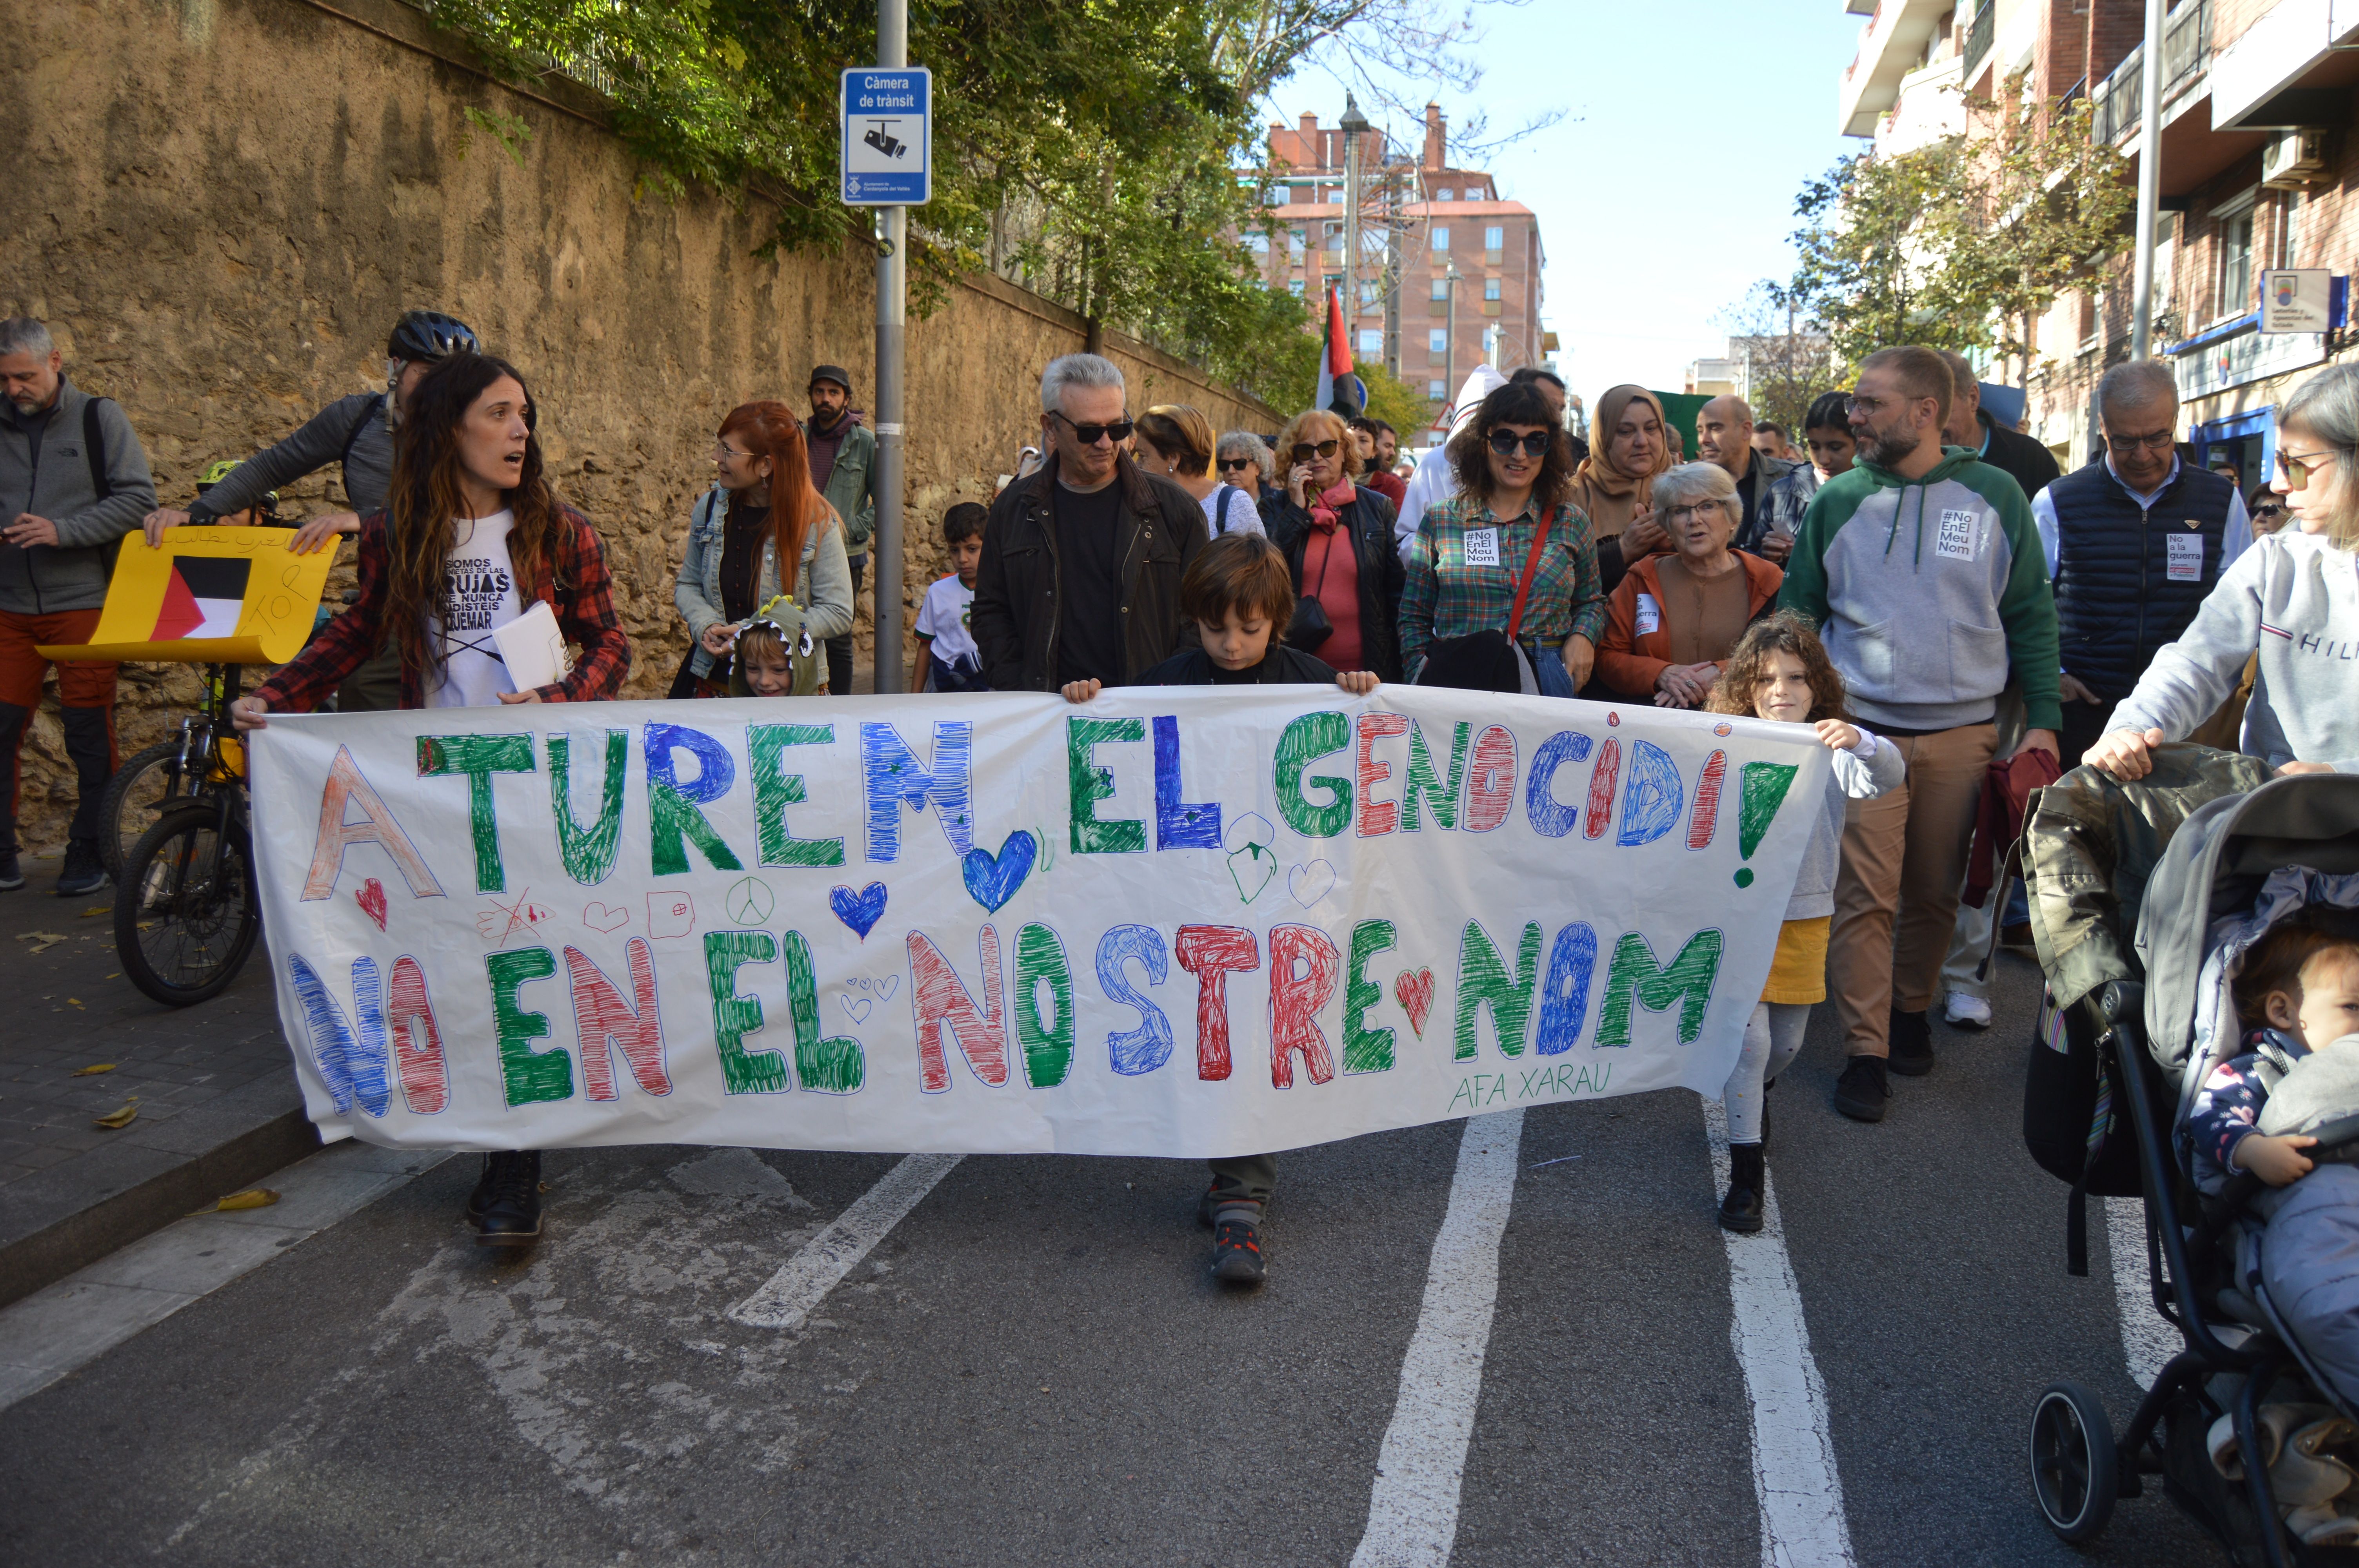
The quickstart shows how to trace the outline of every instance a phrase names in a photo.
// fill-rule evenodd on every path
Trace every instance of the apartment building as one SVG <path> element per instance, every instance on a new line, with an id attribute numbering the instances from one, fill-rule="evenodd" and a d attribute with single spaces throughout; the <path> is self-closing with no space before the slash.
<path id="1" fill-rule="evenodd" d="M 2350 351 L 2347 331 L 2262 333 L 2262 275 L 2270 268 L 2320 269 L 2347 279 L 2359 254 L 2359 4 L 2352 0 L 2177 0 L 2164 24 L 2153 345 L 2173 366 L 2198 460 L 2231 462 L 2247 488 L 2264 478 L 2277 446 L 2276 407 L 2294 384 Z M 2145 23 L 2141 0 L 1969 0 L 1954 6 L 1928 0 L 1848 1 L 1867 16 L 1858 53 L 1838 89 L 1842 129 L 1892 152 L 1967 128 L 1964 98 L 2089 103 L 2095 134 L 2138 163 Z M 2025 426 L 2071 468 L 2094 452 L 2093 388 L 2106 368 L 2129 357 L 2132 310 L 2130 255 L 2125 254 L 2035 324 Z M 1985 378 L 2019 383 L 2025 366 L 1995 363 Z"/>
<path id="2" fill-rule="evenodd" d="M 1542 323 L 1544 250 L 1535 214 L 1520 202 L 1501 200 L 1489 172 L 1453 166 L 1449 155 L 1447 127 L 1438 105 L 1428 104 L 1419 151 L 1396 151 L 1375 130 L 1361 134 L 1353 155 L 1360 167 L 1362 250 L 1356 302 L 1345 302 L 1355 360 L 1381 362 L 1409 386 L 1423 389 L 1437 413 L 1476 365 L 1487 362 L 1503 370 L 1550 362 L 1558 343 Z M 1245 236 L 1271 285 L 1316 300 L 1329 283 L 1343 287 L 1345 274 L 1345 135 L 1305 114 L 1295 127 L 1270 126 L 1267 155 L 1278 173 L 1266 229 Z"/>

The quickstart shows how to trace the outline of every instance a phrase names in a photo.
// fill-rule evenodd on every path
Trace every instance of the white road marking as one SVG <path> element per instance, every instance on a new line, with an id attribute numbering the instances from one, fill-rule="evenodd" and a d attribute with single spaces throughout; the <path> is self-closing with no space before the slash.
<path id="1" fill-rule="evenodd" d="M 1754 1470 L 1765 1568 L 1848 1568 L 1854 1563 L 1830 1426 L 1828 1397 L 1811 1352 L 1799 1289 L 1784 1239 L 1773 1180 L 1765 1183 L 1765 1227 L 1751 1237 L 1723 1231 L 1730 1269 L 1733 1346 L 1744 1375 L 1752 1413 Z M 1725 1109 L 1719 1101 L 1703 1101 L 1716 1196 L 1725 1191 L 1731 1175 Z"/>
<path id="2" fill-rule="evenodd" d="M 2136 1197 L 2104 1198 L 2111 1270 L 2117 1303 L 2121 1337 L 2129 1375 L 2140 1389 L 2149 1389 L 2166 1364 L 2183 1347 L 2180 1335 L 2156 1311 L 2151 1295 L 2144 1200 Z"/>
<path id="3" fill-rule="evenodd" d="M 82 1368 L 106 1351 L 438 1165 L 450 1155 L 442 1152 L 386 1149 L 345 1140 L 266 1179 L 281 1201 L 269 1207 L 186 1217 L 0 1312 L 0 1409 L 5 1409 Z"/>
<path id="4" fill-rule="evenodd" d="M 777 1271 L 769 1281 L 727 1313 L 732 1320 L 751 1326 L 793 1330 L 882 1239 L 964 1156 L 911 1153 Z"/>
<path id="5" fill-rule="evenodd" d="M 1353 1568 L 1440 1568 L 1450 1560 L 1457 1527 L 1464 1459 L 1472 1435 L 1497 1290 L 1499 1247 L 1510 1213 L 1517 1170 L 1524 1112 L 1516 1110 L 1467 1119 L 1447 1212 L 1433 1245 L 1419 1319 L 1404 1358 L 1396 1407 L 1382 1443 L 1366 1526 L 1352 1561 Z"/>

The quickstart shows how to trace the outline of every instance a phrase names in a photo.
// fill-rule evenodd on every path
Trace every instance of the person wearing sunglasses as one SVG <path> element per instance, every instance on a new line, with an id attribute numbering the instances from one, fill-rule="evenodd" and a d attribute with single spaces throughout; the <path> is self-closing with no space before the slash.
<path id="1" fill-rule="evenodd" d="M 2126 781 L 2144 777 L 2154 769 L 2153 748 L 2190 736 L 2234 692 L 2246 661 L 2257 654 L 2258 675 L 2244 713 L 2238 748 L 2285 773 L 2359 771 L 2359 701 L 2354 701 L 2354 670 L 2359 670 L 2359 365 L 2341 364 L 2325 369 L 2293 392 L 2280 406 L 2272 480 L 2292 524 L 2259 537 L 2223 571 L 2182 634 L 2157 653 L 2135 687 L 2114 709 L 2111 730 L 2088 750 L 2084 761 Z"/>
<path id="2" fill-rule="evenodd" d="M 2106 450 L 2097 460 L 2038 490 L 2031 504 L 2056 596 L 2062 670 L 2061 763 L 2069 769 L 2110 728 L 2114 706 L 2133 689 L 2158 651 L 2182 634 L 2223 572 L 2251 544 L 2252 534 L 2242 498 L 2229 480 L 2180 460 L 2175 446 L 2180 403 L 2172 370 L 2161 362 L 2119 363 L 2104 374 L 2094 400 Z"/>
<path id="3" fill-rule="evenodd" d="M 1179 651 L 1193 632 L 1180 611 L 1179 587 L 1185 567 L 1208 538 L 1205 512 L 1195 497 L 1168 478 L 1146 471 L 1124 449 L 1135 432 L 1121 368 L 1100 355 L 1075 352 L 1049 362 L 1040 382 L 1041 429 L 1049 460 L 1038 470 L 1005 487 L 991 506 L 969 622 L 988 686 L 998 691 L 1054 691 L 1079 680 L 1125 685 Z"/>
<path id="4" fill-rule="evenodd" d="M 1386 682 L 1402 679 L 1397 627 L 1405 574 L 1394 543 L 1396 514 L 1392 502 L 1359 480 L 1363 463 L 1352 430 L 1341 416 L 1325 410 L 1309 410 L 1294 416 L 1279 437 L 1278 452 L 1288 475 L 1285 491 L 1267 514 L 1268 536 L 1284 554 L 1299 597 L 1284 638 L 1288 645 L 1316 656 L 1340 672 L 1370 671 Z"/>
<path id="5" fill-rule="evenodd" d="M 1281 493 L 1274 482 L 1277 466 L 1274 453 L 1261 437 L 1250 431 L 1232 430 L 1219 437 L 1214 468 L 1222 481 L 1237 488 L 1255 499 L 1257 507 L 1265 512 L 1279 499 Z M 1262 532 L 1258 521 L 1253 526 Z"/>
<path id="6" fill-rule="evenodd" d="M 1139 465 L 1148 472 L 1167 477 L 1199 501 L 1213 537 L 1230 532 L 1262 533 L 1257 493 L 1230 482 L 1213 471 L 1214 436 L 1210 423 L 1201 412 L 1186 405 L 1159 405 L 1148 409 L 1136 422 Z"/>
<path id="7" fill-rule="evenodd" d="M 2253 487 L 2245 499 L 2252 532 L 2256 536 L 2277 533 L 2285 524 L 2288 517 L 2285 505 L 2267 482 Z"/>
<path id="8" fill-rule="evenodd" d="M 1540 694 L 1571 697 L 1589 678 L 1606 609 L 1588 515 L 1568 499 L 1574 475 L 1570 448 L 1542 391 L 1527 383 L 1506 384 L 1484 398 L 1473 420 L 1448 444 L 1459 492 L 1422 518 L 1401 601 L 1401 656 L 1407 678 L 1425 684 L 1493 690 L 1525 690 L 1524 671 Z"/>

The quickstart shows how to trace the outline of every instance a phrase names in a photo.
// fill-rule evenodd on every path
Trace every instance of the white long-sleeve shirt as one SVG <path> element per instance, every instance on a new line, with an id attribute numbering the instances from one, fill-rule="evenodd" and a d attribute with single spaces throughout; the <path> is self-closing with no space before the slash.
<path id="1" fill-rule="evenodd" d="M 2219 570 L 2223 574 L 2252 544 L 2254 536 L 2243 496 L 2232 487 L 2231 506 L 2222 532 Z M 2055 578 L 2060 550 L 2060 524 L 2049 487 L 2045 487 L 2031 502 L 2034 522 L 2042 542 L 2049 575 Z M 2138 503 L 2143 512 L 2149 512 L 2161 494 L 2180 474 L 2180 460 L 2175 456 L 2172 470 L 2163 484 L 2151 492 L 2138 492 L 2121 481 L 2108 454 L 2104 460 L 2106 474 Z"/>

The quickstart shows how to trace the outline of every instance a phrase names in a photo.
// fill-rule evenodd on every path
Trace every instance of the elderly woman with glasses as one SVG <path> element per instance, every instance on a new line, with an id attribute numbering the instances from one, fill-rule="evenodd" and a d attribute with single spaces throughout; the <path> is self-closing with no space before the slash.
<path id="1" fill-rule="evenodd" d="M 1214 471 L 1215 440 L 1211 424 L 1201 412 L 1186 405 L 1157 405 L 1136 420 L 1139 466 L 1147 472 L 1163 474 L 1198 501 L 1205 514 L 1209 534 L 1215 537 L 1229 532 L 1262 533 L 1258 492 L 1229 482 Z"/>
<path id="2" fill-rule="evenodd" d="M 2158 651 L 2131 693 L 2114 708 L 2111 729 L 2081 759 L 2125 780 L 2143 779 L 2153 768 L 2152 749 L 2193 733 L 2235 689 L 2247 660 L 2257 654 L 2258 676 L 2243 717 L 2238 748 L 2285 773 L 2359 771 L 2359 701 L 2353 700 L 2352 663 L 2359 646 L 2359 364 L 2330 366 L 2295 390 L 2280 406 L 2274 477 L 2289 524 L 2258 536 L 2225 568 L 2181 637 Z"/>
<path id="3" fill-rule="evenodd" d="M 1246 491 L 1265 511 L 1281 497 L 1275 481 L 1278 465 L 1274 454 L 1261 437 L 1249 431 L 1234 430 L 1221 435 L 1216 449 L 1215 470 L 1223 481 Z"/>
<path id="4" fill-rule="evenodd" d="M 1394 544 L 1396 510 L 1380 492 L 1354 482 L 1362 464 L 1346 422 L 1330 411 L 1310 410 L 1295 416 L 1279 437 L 1278 454 L 1287 474 L 1284 489 L 1265 517 L 1268 535 L 1286 557 L 1299 600 L 1284 641 L 1341 672 L 1369 671 L 1386 682 L 1402 679 L 1397 625 L 1405 575 Z"/>
<path id="5" fill-rule="evenodd" d="M 1490 393 L 1446 449 L 1459 493 L 1427 511 L 1412 546 L 1401 606 L 1402 663 L 1410 678 L 1422 684 L 1572 697 L 1589 677 L 1604 620 L 1605 602 L 1588 515 L 1570 500 L 1573 461 L 1555 411 L 1534 383 L 1511 383 Z"/>
<path id="6" fill-rule="evenodd" d="M 1599 683 L 1625 699 L 1683 708 L 1700 708 L 1718 677 L 1723 665 L 1750 623 L 1772 606 L 1785 576 L 1778 566 L 1729 546 L 1741 517 L 1741 502 L 1732 478 L 1718 463 L 1696 462 L 1675 467 L 1654 480 L 1653 514 L 1667 528 L 1673 549 L 1636 560 L 1612 596 L 1596 663 Z"/>

